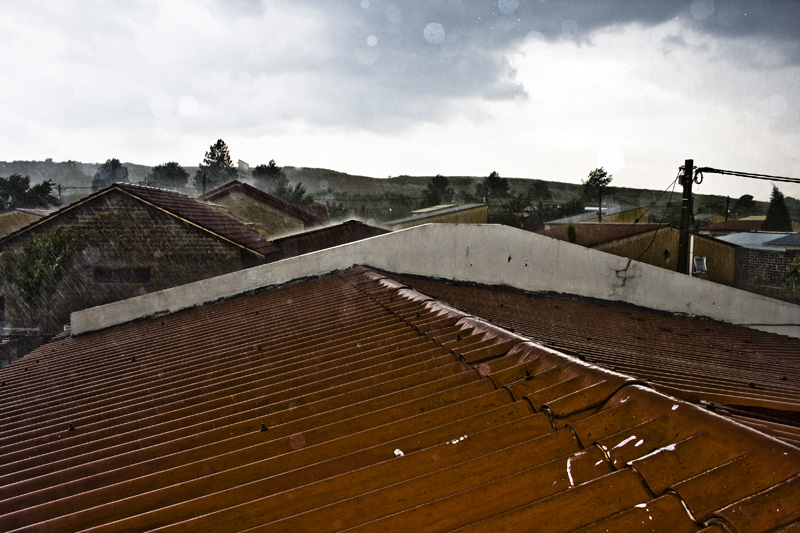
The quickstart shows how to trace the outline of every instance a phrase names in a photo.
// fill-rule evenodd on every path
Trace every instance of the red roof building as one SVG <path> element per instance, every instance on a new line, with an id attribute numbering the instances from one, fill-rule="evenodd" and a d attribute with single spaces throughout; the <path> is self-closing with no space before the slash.
<path id="1" fill-rule="evenodd" d="M 580 292 L 605 288 L 604 264 L 621 259 L 508 228 L 431 225 L 381 236 L 72 315 L 74 336 L 46 345 L 0 371 L 0 530 L 184 530 L 332 531 L 341 529 L 431 531 L 469 530 L 612 531 L 771 531 L 800 525 L 800 453 L 791 434 L 777 438 L 710 409 L 710 402 L 745 404 L 749 397 L 783 410 L 797 410 L 799 340 L 735 325 L 638 308 L 620 301 L 643 283 L 674 283 L 663 304 L 682 298 L 684 278 L 695 297 L 741 293 L 727 287 L 631 265 L 614 301 L 595 302 Z M 748 310 L 774 310 L 761 321 L 776 327 L 795 311 L 742 292 Z M 510 284 L 531 285 L 536 278 L 555 289 L 572 286 L 571 295 L 536 295 Z M 602 272 L 583 289 L 572 275 L 590 267 Z M 384 268 L 344 267 L 353 260 Z M 595 265 L 576 265 L 576 257 L 593 258 Z M 539 270 L 530 279 L 519 274 L 527 269 Z M 755 387 L 735 385 L 741 379 L 751 379 Z M 546 263 L 562 265 L 547 273 Z M 487 286 L 484 273 L 497 282 Z"/>

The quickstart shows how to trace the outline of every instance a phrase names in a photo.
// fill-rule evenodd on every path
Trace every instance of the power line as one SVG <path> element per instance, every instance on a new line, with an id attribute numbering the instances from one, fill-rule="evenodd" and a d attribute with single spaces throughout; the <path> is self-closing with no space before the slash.
<path id="1" fill-rule="evenodd" d="M 771 181 L 786 182 L 791 183 L 800 184 L 800 178 L 795 178 L 762 174 L 737 171 L 726 170 L 709 167 L 700 167 L 695 169 L 694 173 L 695 183 L 701 183 L 703 179 L 703 172 L 734 176 Z"/>
<path id="2" fill-rule="evenodd" d="M 671 188 L 674 194 L 674 187 L 681 176 L 680 172 L 676 177 L 658 196 L 641 214 L 640 217 L 645 215 L 650 209 L 654 207 L 665 193 Z M 629 225 L 625 232 L 621 236 L 617 238 L 611 246 L 612 250 L 619 242 L 621 240 L 627 236 L 629 231 L 638 224 L 640 218 L 637 218 L 635 222 Z M 662 224 L 664 219 L 665 218 L 672 200 L 672 192 L 666 206 L 666 207 L 659 224 Z M 645 251 L 645 252 L 649 249 L 649 245 Z M 657 234 L 658 229 L 656 229 Z"/>
<path id="3" fill-rule="evenodd" d="M 672 189 L 669 198 L 668 202 L 658 226 L 655 231 L 653 237 L 648 245 L 641 253 L 637 258 L 636 261 L 639 261 L 650 248 L 653 244 L 657 236 L 658 232 L 661 228 L 664 220 L 669 210 L 674 192 L 675 186 L 681 176 L 680 172 L 677 177 L 673 181 L 671 185 Z"/>

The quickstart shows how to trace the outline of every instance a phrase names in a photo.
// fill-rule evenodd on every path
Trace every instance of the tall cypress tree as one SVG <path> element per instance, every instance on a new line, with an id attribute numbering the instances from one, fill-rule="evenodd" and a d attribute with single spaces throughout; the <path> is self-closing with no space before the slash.
<path id="1" fill-rule="evenodd" d="M 792 224 L 791 217 L 782 192 L 775 186 L 774 184 L 767 212 L 766 218 L 762 226 L 762 230 L 767 231 L 775 231 L 792 232 Z"/>

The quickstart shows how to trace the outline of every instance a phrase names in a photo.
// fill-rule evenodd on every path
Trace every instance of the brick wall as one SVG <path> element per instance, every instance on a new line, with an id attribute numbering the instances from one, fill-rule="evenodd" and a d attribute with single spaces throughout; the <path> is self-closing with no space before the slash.
<path id="1" fill-rule="evenodd" d="M 757 250 L 741 248 L 737 250 L 734 285 L 735 287 L 780 299 L 790 300 L 790 295 L 786 292 L 787 267 L 791 264 L 795 257 L 800 256 L 800 250 L 791 250 L 784 252 Z"/>
<path id="2" fill-rule="evenodd" d="M 59 332 L 68 321 L 71 312 L 227 273 L 255 264 L 255 260 L 237 246 L 151 206 L 145 204 L 117 191 L 113 190 L 75 207 L 26 234 L 48 232 L 56 223 L 74 229 L 77 251 L 75 261 L 49 303 L 49 309 L 45 316 L 27 319 L 11 297 L 7 298 L 7 324 L 14 327 L 41 326 L 45 332 Z M 95 281 L 95 271 L 97 267 L 112 271 L 122 271 L 134 269 L 149 269 L 149 281 Z M 19 250 L 25 241 L 20 238 L 6 243 L 3 250 Z"/>

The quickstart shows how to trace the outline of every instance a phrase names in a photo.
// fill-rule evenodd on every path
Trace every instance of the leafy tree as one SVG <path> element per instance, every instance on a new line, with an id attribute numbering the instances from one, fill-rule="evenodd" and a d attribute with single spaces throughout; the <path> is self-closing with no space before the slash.
<path id="1" fill-rule="evenodd" d="M 30 177 L 17 174 L 13 174 L 6 178 L 0 177 L 0 211 L 8 210 L 18 208 L 40 208 L 57 205 L 59 200 L 51 193 L 54 187 L 53 181 L 47 180 L 32 187 L 30 187 Z"/>
<path id="2" fill-rule="evenodd" d="M 774 184 L 767 212 L 766 218 L 762 226 L 762 230 L 767 231 L 779 231 L 792 232 L 792 224 L 791 217 L 782 192 L 775 186 Z"/>
<path id="3" fill-rule="evenodd" d="M 197 171 L 194 178 L 194 184 L 197 189 L 206 190 L 212 189 L 222 185 L 236 178 L 237 171 L 233 164 L 227 145 L 221 138 L 215 144 L 211 145 Z"/>
<path id="4" fill-rule="evenodd" d="M 0 261 L 0 270 L 4 284 L 13 288 L 26 309 L 28 315 L 35 319 L 45 310 L 48 301 L 72 264 L 76 251 L 74 236 L 71 230 L 63 226 L 56 226 L 51 231 L 28 238 L 19 253 L 4 252 Z"/>
<path id="5" fill-rule="evenodd" d="M 607 173 L 602 167 L 595 169 L 589 173 L 587 179 L 582 180 L 583 197 L 587 200 L 593 200 L 598 197 L 599 205 L 602 205 L 602 198 L 603 190 L 612 180 L 612 176 Z"/>
<path id="6" fill-rule="evenodd" d="M 528 194 L 532 198 L 547 201 L 552 199 L 552 194 L 550 190 L 547 182 L 543 181 L 533 181 L 529 187 Z"/>
<path id="7" fill-rule="evenodd" d="M 313 195 L 307 193 L 307 188 L 300 183 L 298 183 L 292 188 L 285 175 L 281 175 L 278 180 L 274 189 L 268 192 L 277 197 L 293 205 L 307 205 L 313 202 L 314 198 Z"/>
<path id="8" fill-rule="evenodd" d="M 423 191 L 423 198 L 421 207 L 429 207 L 443 204 L 451 201 L 454 194 L 453 188 L 449 186 L 449 180 L 441 174 L 438 174 L 429 182 L 425 191 Z"/>
<path id="9" fill-rule="evenodd" d="M 282 168 L 277 165 L 274 159 L 271 159 L 267 165 L 261 164 L 257 166 L 253 169 L 252 174 L 257 186 L 266 190 L 274 190 L 282 177 L 285 178 L 285 174 Z"/>
<path id="10" fill-rule="evenodd" d="M 597 196 L 598 202 L 598 206 L 599 220 L 602 221 L 602 214 L 603 194 L 604 190 L 612 180 L 612 176 L 607 173 L 602 166 L 590 172 L 586 180 L 582 180 L 583 194 L 585 199 L 592 200 Z"/>
<path id="11" fill-rule="evenodd" d="M 495 198 L 507 197 L 509 193 L 509 185 L 507 180 L 500 177 L 496 171 L 494 171 L 487 177 L 483 181 L 476 186 L 476 192 L 478 196 L 486 199 Z"/>
<path id="12" fill-rule="evenodd" d="M 108 160 L 100 166 L 94 175 L 92 182 L 92 189 L 95 191 L 105 188 L 115 183 L 129 183 L 128 171 L 127 167 L 123 166 L 118 159 L 114 158 Z"/>
<path id="13" fill-rule="evenodd" d="M 153 167 L 146 179 L 148 183 L 156 184 L 173 188 L 181 188 L 186 187 L 189 178 L 189 174 L 178 162 L 169 162 Z"/>
<path id="14" fill-rule="evenodd" d="M 351 210 L 344 206 L 344 204 L 340 202 L 330 201 L 326 201 L 325 203 L 328 215 L 330 221 L 341 221 L 347 219 L 351 214 Z"/>

